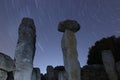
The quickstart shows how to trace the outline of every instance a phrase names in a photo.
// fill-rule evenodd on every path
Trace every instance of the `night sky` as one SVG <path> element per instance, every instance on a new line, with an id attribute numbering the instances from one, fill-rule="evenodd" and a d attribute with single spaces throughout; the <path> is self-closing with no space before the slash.
<path id="1" fill-rule="evenodd" d="M 59 32 L 58 33 L 57 27 L 58 29 L 58 23 L 61 21 L 68 19 L 76 20 L 81 26 L 81 29 L 76 34 L 78 50 L 78 56 L 80 63 L 81 66 L 84 66 L 86 64 L 89 47 L 91 47 L 96 41 L 101 39 L 101 38 L 110 36 L 114 35 L 119 36 L 120 34 L 120 0 L 0 0 L 0 52 L 2 52 L 14 58 L 14 55 L 17 41 L 18 37 L 18 28 L 20 24 L 23 17 L 29 17 L 34 19 L 34 22 L 36 26 L 37 41 L 36 44 L 36 52 L 34 60 L 34 66 L 40 68 L 42 73 L 45 73 L 47 64 L 48 65 L 53 65 L 53 67 L 57 66 L 58 65 L 63 65 L 63 59 L 61 47 L 61 40 L 63 33 Z"/>

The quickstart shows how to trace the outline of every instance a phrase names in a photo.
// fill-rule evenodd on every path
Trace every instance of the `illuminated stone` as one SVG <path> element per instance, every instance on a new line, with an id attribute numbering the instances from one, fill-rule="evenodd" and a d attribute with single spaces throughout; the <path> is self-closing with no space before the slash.
<path id="1" fill-rule="evenodd" d="M 31 80 L 32 73 L 33 67 L 33 61 L 35 53 L 35 49 L 36 35 L 35 26 L 33 20 L 29 18 L 23 18 L 23 19 L 20 25 L 19 30 L 19 34 L 17 46 L 15 52 L 15 64 L 16 68 L 15 72 L 14 77 L 15 80 Z"/>

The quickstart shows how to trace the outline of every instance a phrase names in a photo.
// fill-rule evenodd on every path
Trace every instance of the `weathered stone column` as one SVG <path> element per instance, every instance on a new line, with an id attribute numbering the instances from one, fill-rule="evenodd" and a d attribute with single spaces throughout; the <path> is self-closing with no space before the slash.
<path id="1" fill-rule="evenodd" d="M 33 61 L 35 53 L 35 48 L 36 36 L 36 32 L 34 23 L 32 19 L 30 18 L 23 18 L 23 19 L 20 25 L 19 29 L 19 33 L 18 40 L 15 52 L 15 64 L 16 68 L 14 76 L 15 80 L 31 80 L 33 65 Z"/>
<path id="2" fill-rule="evenodd" d="M 106 72 L 107 73 L 110 80 L 118 80 L 118 78 L 115 68 L 115 62 L 111 51 L 109 50 L 105 50 L 103 51 L 102 52 L 102 58 L 103 62 Z"/>
<path id="3" fill-rule="evenodd" d="M 80 27 L 78 23 L 76 21 L 72 20 L 65 20 L 67 21 L 60 22 L 58 27 L 58 31 L 63 32 L 64 32 L 61 43 L 62 50 L 63 52 L 63 56 L 65 69 L 67 73 L 67 76 L 68 80 L 81 80 L 81 75 L 80 64 L 78 60 L 78 56 L 77 47 L 76 38 L 74 34 L 76 32 L 80 29 Z"/>
<path id="4" fill-rule="evenodd" d="M 32 76 L 32 80 L 41 80 L 41 74 L 39 73 L 41 73 L 39 68 L 33 68 Z"/>
<path id="5" fill-rule="evenodd" d="M 55 80 L 54 70 L 53 66 L 49 65 L 48 67 L 47 65 L 47 80 Z"/>
<path id="6" fill-rule="evenodd" d="M 0 52 L 0 80 L 6 80 L 8 76 L 7 73 L 11 71 L 14 71 L 15 67 L 14 62 L 11 57 L 8 56 Z"/>
<path id="7" fill-rule="evenodd" d="M 66 72 L 64 71 L 60 71 L 58 74 L 58 80 L 67 80 L 66 77 Z"/>

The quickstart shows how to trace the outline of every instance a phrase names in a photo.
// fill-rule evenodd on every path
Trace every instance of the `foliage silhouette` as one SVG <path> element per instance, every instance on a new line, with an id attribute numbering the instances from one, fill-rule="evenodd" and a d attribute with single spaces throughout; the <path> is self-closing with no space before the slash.
<path id="1" fill-rule="evenodd" d="M 95 43 L 95 45 L 93 45 L 90 49 L 89 47 L 89 51 L 87 63 L 88 65 L 97 64 L 103 64 L 102 60 L 101 51 L 106 50 L 111 50 L 115 60 L 115 62 L 120 61 L 120 37 L 116 38 L 115 36 L 110 36 L 112 37 L 103 38 Z"/>

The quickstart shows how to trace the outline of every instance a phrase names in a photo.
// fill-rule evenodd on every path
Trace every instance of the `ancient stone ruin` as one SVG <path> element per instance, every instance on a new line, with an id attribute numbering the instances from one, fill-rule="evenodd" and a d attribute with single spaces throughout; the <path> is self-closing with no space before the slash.
<path id="1" fill-rule="evenodd" d="M 62 50 L 63 52 L 64 64 L 67 74 L 68 80 L 81 80 L 80 71 L 81 73 L 80 66 L 78 59 L 78 54 L 76 46 L 77 45 L 76 38 L 74 34 L 76 32 L 80 29 L 80 28 L 79 24 L 75 21 L 71 20 L 65 20 L 67 21 L 60 22 L 58 29 L 59 31 L 64 32 L 61 43 Z"/>
<path id="2" fill-rule="evenodd" d="M 115 61 L 113 57 L 112 52 L 109 50 L 105 50 L 103 51 L 102 52 L 102 57 L 104 66 L 107 74 L 108 74 L 109 80 L 118 80 L 117 71 L 116 73 L 115 66 Z"/>
<path id="3" fill-rule="evenodd" d="M 65 71 L 60 71 L 58 74 L 58 80 L 67 80 L 67 76 Z"/>
<path id="4" fill-rule="evenodd" d="M 23 18 L 21 23 L 19 27 L 18 38 L 17 47 L 16 45 L 15 54 L 14 60 L 10 57 L 0 52 L 0 80 L 120 80 L 120 61 L 116 62 L 115 63 L 114 58 L 111 51 L 109 50 L 104 50 L 100 53 L 102 54 L 103 65 L 97 65 L 99 64 L 93 65 L 86 65 L 82 67 L 80 67 L 80 64 L 78 60 L 77 43 L 75 35 L 75 31 L 76 33 L 80 28 L 80 26 L 76 21 L 72 20 L 66 20 L 62 22 L 60 22 L 58 27 L 58 31 L 63 32 L 63 35 L 61 43 L 62 50 L 63 52 L 64 66 L 58 66 L 54 68 L 53 66 L 49 65 L 46 70 L 47 70 L 47 73 L 42 75 L 39 68 L 34 68 L 33 63 L 35 52 L 36 33 L 34 22 L 31 18 Z M 64 67 L 65 65 L 65 69 Z"/>
<path id="5" fill-rule="evenodd" d="M 53 66 L 49 65 L 48 67 L 47 65 L 47 80 L 55 80 L 55 77 L 54 70 Z"/>
<path id="6" fill-rule="evenodd" d="M 15 67 L 16 65 L 15 69 L 14 78 L 16 80 L 27 80 L 25 79 L 29 80 L 31 79 L 33 66 L 33 61 L 35 53 L 35 48 L 36 36 L 36 32 L 34 23 L 32 19 L 28 18 L 23 18 L 23 19 L 20 25 L 19 30 L 18 40 L 15 52 Z"/>
<path id="7" fill-rule="evenodd" d="M 39 68 L 33 68 L 32 75 L 32 79 L 30 80 L 41 80 L 41 76 L 40 73 L 41 73 Z"/>

